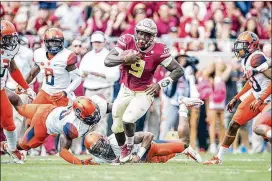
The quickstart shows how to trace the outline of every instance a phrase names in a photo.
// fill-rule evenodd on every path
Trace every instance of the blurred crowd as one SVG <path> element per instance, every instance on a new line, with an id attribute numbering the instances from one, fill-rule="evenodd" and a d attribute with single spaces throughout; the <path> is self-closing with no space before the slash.
<path id="1" fill-rule="evenodd" d="M 76 96 L 89 95 L 100 93 L 104 94 L 108 101 L 114 101 L 119 91 L 119 69 L 105 69 L 103 60 L 116 41 L 119 36 L 126 33 L 134 34 L 134 27 L 137 22 L 147 17 L 154 20 L 158 28 L 158 38 L 169 46 L 173 56 L 185 69 L 185 76 L 178 81 L 156 95 L 152 106 L 146 115 L 137 121 L 137 131 L 150 131 L 155 135 L 155 139 L 172 139 L 177 138 L 178 112 L 178 97 L 182 96 L 193 97 L 199 97 L 206 102 L 203 106 L 190 110 L 190 134 L 191 146 L 200 150 L 216 153 L 218 144 L 222 141 L 227 125 L 231 121 L 233 114 L 225 111 L 225 106 L 242 87 L 245 82 L 239 60 L 232 58 L 226 60 L 222 57 L 218 56 L 199 69 L 198 64 L 204 60 L 189 55 L 185 52 L 192 51 L 198 52 L 202 51 L 227 53 L 232 51 L 232 42 L 242 31 L 252 31 L 268 43 L 261 43 L 261 48 L 267 56 L 271 58 L 271 22 L 272 2 L 228 2 L 1 2 L 0 7 L 1 18 L 13 22 L 16 27 L 20 37 L 21 49 L 16 58 L 30 63 L 21 64 L 22 71 L 25 76 L 33 64 L 33 50 L 43 46 L 43 35 L 48 28 L 55 27 L 63 31 L 65 39 L 65 46 L 76 53 L 80 70 L 87 73 L 85 79 L 75 92 Z M 250 125 L 246 125 L 239 131 L 239 135 L 233 146 L 233 152 L 247 152 L 251 150 L 258 152 L 263 151 L 264 147 L 262 139 L 252 133 Z M 112 120 L 110 114 L 103 122 L 100 131 L 107 135 L 111 133 Z M 85 153 L 81 138 L 74 143 L 72 149 L 76 154 Z M 160 66 L 154 75 L 154 81 L 160 80 L 168 73 Z M 32 85 L 37 92 L 42 79 L 38 78 Z M 51 140 L 52 149 L 57 151 L 57 144 Z M 47 149 L 45 154 L 56 153 Z M 17 87 L 11 85 L 10 89 Z M 34 153 L 40 154 L 40 150 Z"/>

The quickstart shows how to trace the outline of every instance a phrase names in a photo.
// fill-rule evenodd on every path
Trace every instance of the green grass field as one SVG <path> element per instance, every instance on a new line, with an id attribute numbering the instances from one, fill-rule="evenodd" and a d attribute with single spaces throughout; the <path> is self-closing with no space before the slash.
<path id="1" fill-rule="evenodd" d="M 110 180 L 122 181 L 191 181 L 267 181 L 271 180 L 271 172 L 267 171 L 271 161 L 271 154 L 269 153 L 251 155 L 245 154 L 239 154 L 235 155 L 229 154 L 225 156 L 223 165 L 206 166 L 187 159 L 183 155 L 178 156 L 164 164 L 128 164 L 117 166 L 110 165 L 88 166 L 77 166 L 68 164 L 59 157 L 55 156 L 43 157 L 28 157 L 27 162 L 23 165 L 7 164 L 1 163 L 1 181 L 93 181 L 112 181 Z M 1 157 L 1 162 L 11 159 L 8 156 Z M 206 155 L 202 155 L 203 160 L 210 158 L 210 155 L 204 154 Z"/>

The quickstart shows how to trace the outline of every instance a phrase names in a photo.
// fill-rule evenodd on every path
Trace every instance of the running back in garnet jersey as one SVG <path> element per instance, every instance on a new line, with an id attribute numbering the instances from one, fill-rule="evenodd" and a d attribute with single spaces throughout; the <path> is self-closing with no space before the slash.
<path id="1" fill-rule="evenodd" d="M 141 60 L 134 64 L 128 65 L 123 64 L 120 66 L 121 74 L 120 83 L 123 83 L 125 86 L 134 91 L 142 91 L 146 89 L 148 84 L 149 86 L 152 82 L 154 73 L 158 65 L 162 65 L 165 67 L 170 64 L 172 60 L 169 48 L 165 44 L 156 42 L 152 47 L 148 48 L 145 52 L 141 52 Z M 118 40 L 115 49 L 119 52 L 119 56 L 124 50 L 134 50 L 139 51 L 135 44 L 135 40 L 134 35 L 126 34 L 121 36 Z"/>

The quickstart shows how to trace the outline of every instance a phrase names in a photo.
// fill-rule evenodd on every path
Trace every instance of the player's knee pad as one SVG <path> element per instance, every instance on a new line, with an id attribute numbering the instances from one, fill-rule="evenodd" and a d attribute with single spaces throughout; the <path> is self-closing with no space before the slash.
<path id="1" fill-rule="evenodd" d="M 227 131 L 229 135 L 236 135 L 236 134 L 238 130 L 241 126 L 239 124 L 232 120 L 230 123 Z"/>
<path id="2" fill-rule="evenodd" d="M 13 116 L 11 115 L 6 115 L 3 119 L 2 121 L 1 119 L 1 125 L 3 128 L 4 129 L 7 131 L 14 131 L 16 128 L 13 118 Z"/>
<path id="3" fill-rule="evenodd" d="M 13 125 L 10 125 L 3 127 L 6 131 L 15 131 L 16 127 L 14 123 Z"/>
<path id="4" fill-rule="evenodd" d="M 124 131 L 123 124 L 122 120 L 117 118 L 117 119 L 113 117 L 113 123 L 111 129 L 113 133 L 120 133 Z"/>

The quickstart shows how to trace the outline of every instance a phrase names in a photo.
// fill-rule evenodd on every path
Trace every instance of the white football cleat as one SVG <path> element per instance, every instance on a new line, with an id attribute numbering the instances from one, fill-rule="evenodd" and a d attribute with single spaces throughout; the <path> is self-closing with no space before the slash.
<path id="1" fill-rule="evenodd" d="M 8 145 L 6 141 L 2 141 L 4 142 L 1 142 L 1 151 L 5 151 L 6 152 L 12 157 L 14 162 L 18 164 L 24 164 L 25 158 L 24 154 L 20 152 L 20 151 L 16 149 L 15 151 L 11 151 L 8 147 Z"/>
<path id="2" fill-rule="evenodd" d="M 198 163 L 201 163 L 202 161 L 202 159 L 200 155 L 194 150 L 193 150 L 191 146 L 190 146 L 184 150 L 183 153 L 194 160 Z"/>
<path id="3" fill-rule="evenodd" d="M 197 98 L 190 98 L 186 97 L 182 97 L 178 100 L 179 104 L 183 104 L 188 108 L 195 107 L 193 106 L 198 106 L 204 104 L 204 103 L 201 99 Z"/>
<path id="4" fill-rule="evenodd" d="M 271 165 L 270 168 L 269 167 L 268 171 L 271 172 Z"/>
<path id="5" fill-rule="evenodd" d="M 129 145 L 125 144 L 126 145 L 122 146 L 121 150 L 121 154 L 119 159 L 121 163 L 124 163 L 130 161 L 132 159 L 132 155 L 133 145 Z"/>

